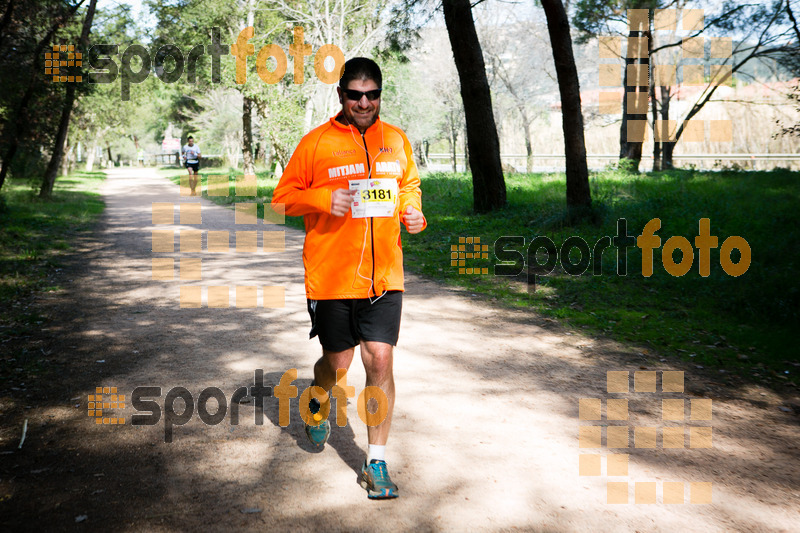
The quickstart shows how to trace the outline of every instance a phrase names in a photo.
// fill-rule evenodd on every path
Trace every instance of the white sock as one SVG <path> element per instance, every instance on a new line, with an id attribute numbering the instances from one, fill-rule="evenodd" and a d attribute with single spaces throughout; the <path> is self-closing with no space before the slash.
<path id="1" fill-rule="evenodd" d="M 385 445 L 378 445 L 368 444 L 368 450 L 367 465 L 373 460 L 385 460 Z"/>

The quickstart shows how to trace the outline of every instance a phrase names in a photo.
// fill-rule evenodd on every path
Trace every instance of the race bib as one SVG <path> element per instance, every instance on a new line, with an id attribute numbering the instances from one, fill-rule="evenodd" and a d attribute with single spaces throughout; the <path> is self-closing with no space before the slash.
<path id="1" fill-rule="evenodd" d="M 385 178 L 383 179 L 371 179 L 349 180 L 349 189 L 358 191 L 351 205 L 351 216 L 355 218 L 376 217 L 394 217 L 395 207 L 397 203 L 398 188 L 397 179 Z"/>

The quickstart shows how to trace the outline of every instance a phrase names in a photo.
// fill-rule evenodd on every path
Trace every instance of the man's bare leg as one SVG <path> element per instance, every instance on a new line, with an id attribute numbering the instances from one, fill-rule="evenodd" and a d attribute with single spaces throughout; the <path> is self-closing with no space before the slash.
<path id="1" fill-rule="evenodd" d="M 354 355 L 354 347 L 346 350 L 338 352 L 334 352 L 323 349 L 323 356 L 315 363 L 314 370 L 314 381 L 316 385 L 329 392 L 336 383 L 336 371 L 340 368 L 348 370 Z"/>
<path id="2" fill-rule="evenodd" d="M 352 361 L 354 354 L 354 347 L 346 350 L 338 352 L 334 352 L 323 349 L 323 356 L 319 358 L 314 367 L 314 377 L 316 385 L 328 391 L 332 388 L 336 381 L 336 371 L 340 368 L 348 369 Z"/>
<path id="3" fill-rule="evenodd" d="M 191 190 L 191 195 L 193 196 L 197 195 L 195 191 L 197 186 L 198 181 L 197 177 L 197 173 L 194 172 L 192 168 L 188 168 L 189 176 L 189 183 Z"/>
<path id="4" fill-rule="evenodd" d="M 368 442 L 371 444 L 386 445 L 391 424 L 395 397 L 395 389 L 393 377 L 393 348 L 390 344 L 379 342 L 361 341 L 361 353 L 367 377 L 365 386 L 375 386 L 380 388 L 386 395 L 388 402 L 388 410 L 386 418 L 380 425 L 373 427 L 368 427 Z M 329 392 L 336 382 L 336 370 L 341 368 L 348 370 L 354 356 L 354 348 L 338 352 L 334 352 L 323 349 L 323 355 L 316 363 L 314 367 L 314 384 Z M 374 411 L 375 406 L 369 405 L 370 410 Z"/>
<path id="5" fill-rule="evenodd" d="M 337 352 L 328 351 L 323 349 L 323 355 L 316 363 L 314 367 L 314 384 L 328 392 L 332 389 L 336 382 L 336 374 L 338 369 L 348 370 L 354 354 L 354 347 L 343 351 Z M 327 419 L 316 425 L 306 424 L 305 428 L 306 434 L 312 444 L 318 447 L 324 446 L 330 434 L 330 423 Z M 330 395 L 327 400 L 321 403 L 316 399 L 309 400 L 309 408 L 312 413 L 323 412 L 329 412 L 330 406 Z"/>
<path id="6" fill-rule="evenodd" d="M 387 441 L 391 424 L 395 397 L 395 388 L 393 376 L 393 346 L 387 343 L 368 341 L 361 341 L 361 353 L 366 373 L 366 386 L 374 386 L 380 388 L 386 395 L 388 402 L 388 411 L 386 417 L 382 423 L 375 427 L 368 426 L 368 443 L 375 445 L 385 445 Z M 374 406 L 367 404 L 368 412 L 374 411 Z"/>
<path id="7" fill-rule="evenodd" d="M 361 348 L 362 358 L 366 372 L 366 385 L 378 387 L 385 393 L 388 403 L 386 418 L 377 426 L 368 426 L 369 451 L 360 476 L 360 485 L 367 490 L 369 499 L 391 499 L 399 496 L 397 485 L 390 479 L 384 455 L 392 419 L 395 396 L 395 391 L 393 375 L 393 347 L 389 344 L 378 342 L 361 341 Z M 367 413 L 374 412 L 376 406 L 370 404 L 376 400 L 369 400 L 366 405 L 360 405 Z"/>

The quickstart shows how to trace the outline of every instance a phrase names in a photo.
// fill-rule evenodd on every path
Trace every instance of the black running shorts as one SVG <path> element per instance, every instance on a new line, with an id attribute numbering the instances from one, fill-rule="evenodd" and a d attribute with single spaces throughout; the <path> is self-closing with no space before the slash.
<path id="1" fill-rule="evenodd" d="M 337 352 L 343 351 L 358 345 L 360 340 L 380 342 L 396 345 L 398 340 L 402 307 L 402 291 L 388 291 L 376 300 L 367 298 L 362 299 L 322 300 L 308 300 L 308 309 L 312 324 L 309 339 L 317 335 L 324 350 Z"/>
<path id="2" fill-rule="evenodd" d="M 189 168 L 193 169 L 196 174 L 199 170 L 199 162 L 195 163 L 187 163 L 189 162 L 185 163 L 185 166 L 188 170 Z"/>

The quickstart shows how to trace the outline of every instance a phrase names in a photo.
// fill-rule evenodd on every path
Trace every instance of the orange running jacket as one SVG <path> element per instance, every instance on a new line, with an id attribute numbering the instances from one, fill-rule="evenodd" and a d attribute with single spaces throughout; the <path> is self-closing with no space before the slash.
<path id="1" fill-rule="evenodd" d="M 355 127 L 341 124 L 333 116 L 329 121 L 313 130 L 302 139 L 292 156 L 274 192 L 272 203 L 278 211 L 282 203 L 287 216 L 303 216 L 306 232 L 303 254 L 306 294 L 309 299 L 318 300 L 364 298 L 379 295 L 388 290 L 404 290 L 403 258 L 400 235 L 401 215 L 409 205 L 421 211 L 420 181 L 408 139 L 402 130 L 378 119 L 363 135 Z M 391 178 L 398 181 L 398 196 L 393 217 L 352 218 L 350 210 L 341 218 L 330 214 L 332 190 L 349 187 L 349 179 Z"/>

